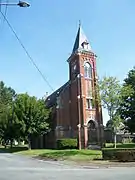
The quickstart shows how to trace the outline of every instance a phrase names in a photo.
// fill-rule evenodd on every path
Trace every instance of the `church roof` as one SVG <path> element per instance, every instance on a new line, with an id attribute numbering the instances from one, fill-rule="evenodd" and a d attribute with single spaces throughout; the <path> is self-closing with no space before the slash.
<path id="1" fill-rule="evenodd" d="M 59 97 L 60 93 L 69 85 L 69 81 L 67 82 L 62 86 L 50 95 L 47 97 L 46 101 L 45 101 L 48 108 L 50 107 L 54 107 L 52 106 L 56 105 L 57 97 Z"/>
<path id="2" fill-rule="evenodd" d="M 84 32 L 83 31 L 82 26 L 81 28 L 81 24 L 79 24 L 79 26 L 76 38 L 73 49 L 72 53 L 74 53 L 79 50 L 83 50 L 83 43 L 87 44 L 87 51 L 91 51 L 91 47 L 87 38 Z"/>

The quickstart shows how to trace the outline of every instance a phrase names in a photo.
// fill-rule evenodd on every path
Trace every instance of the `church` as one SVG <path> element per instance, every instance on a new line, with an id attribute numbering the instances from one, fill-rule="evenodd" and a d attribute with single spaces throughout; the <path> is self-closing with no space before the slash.
<path id="1" fill-rule="evenodd" d="M 102 145 L 103 141 L 103 126 L 102 111 L 101 107 L 97 101 L 98 92 L 97 91 L 97 82 L 96 59 L 96 55 L 93 51 L 89 42 L 89 41 L 83 31 L 80 24 L 78 30 L 72 52 L 70 56 L 67 61 L 69 66 L 69 80 L 62 86 L 46 98 L 46 103 L 47 107 L 52 109 L 51 117 L 52 128 L 51 132 L 44 137 L 44 141 L 42 145 L 45 148 L 56 148 L 56 140 L 64 138 L 77 138 L 78 140 L 79 149 L 86 148 L 91 144 L 95 144 Z"/>

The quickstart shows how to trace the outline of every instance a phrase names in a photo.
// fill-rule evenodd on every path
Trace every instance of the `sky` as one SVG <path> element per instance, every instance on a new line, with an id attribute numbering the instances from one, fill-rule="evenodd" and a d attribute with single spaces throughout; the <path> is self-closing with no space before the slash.
<path id="1" fill-rule="evenodd" d="M 71 53 L 78 28 L 79 20 L 81 20 L 82 28 L 89 40 L 93 50 L 97 55 L 97 69 L 99 77 L 106 75 L 109 76 L 115 76 L 121 81 L 125 78 L 129 70 L 132 69 L 135 64 L 135 0 L 56 0 L 29 0 L 28 2 L 32 5 L 28 8 L 20 8 L 16 6 L 12 7 L 8 7 L 7 16 L 9 21 L 34 60 L 54 89 L 56 89 L 65 83 L 69 77 L 67 60 Z M 16 92 L 21 93 L 27 92 L 31 95 L 39 97 L 43 97 L 46 92 L 52 92 L 48 85 L 43 80 L 39 73 L 32 64 L 6 23 L 1 18 L 0 23 L 0 80 L 3 80 L 7 86 L 10 86 L 16 90 Z M 104 111 L 104 125 L 108 119 L 106 111 Z M 19 2 L 16 0 L 9 0 L 9 2 Z M 4 5 L 1 10 L 4 12 Z"/>

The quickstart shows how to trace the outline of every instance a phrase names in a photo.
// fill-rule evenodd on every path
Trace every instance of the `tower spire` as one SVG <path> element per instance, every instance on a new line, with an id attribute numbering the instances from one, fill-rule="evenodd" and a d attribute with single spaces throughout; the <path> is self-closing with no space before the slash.
<path id="1" fill-rule="evenodd" d="M 79 29 L 81 26 L 81 20 L 79 20 Z"/>
<path id="2" fill-rule="evenodd" d="M 73 49 L 72 53 L 76 53 L 75 52 L 80 50 L 83 51 L 83 50 L 87 51 L 91 51 L 91 47 L 87 38 L 85 34 L 82 29 L 81 25 L 81 21 L 79 19 L 79 26 L 76 38 Z"/>

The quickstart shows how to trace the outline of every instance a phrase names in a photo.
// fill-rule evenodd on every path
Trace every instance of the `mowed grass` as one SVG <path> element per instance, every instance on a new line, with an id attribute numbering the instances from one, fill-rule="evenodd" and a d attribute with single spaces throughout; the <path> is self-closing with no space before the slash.
<path id="1" fill-rule="evenodd" d="M 28 155 L 33 157 L 37 157 L 36 156 L 41 158 L 44 159 L 61 160 L 88 160 L 101 159 L 102 157 L 102 153 L 101 151 L 93 150 L 29 150 L 25 151 L 18 152 L 18 154 Z"/>
<path id="2" fill-rule="evenodd" d="M 102 152 L 98 150 L 75 150 L 77 149 L 69 150 L 59 150 L 43 149 L 27 150 L 29 149 L 25 146 L 23 147 L 13 147 L 12 149 L 9 147 L 6 149 L 2 147 L 0 148 L 0 152 L 3 153 L 12 153 L 16 154 L 25 155 L 33 157 L 38 157 L 44 159 L 61 160 L 63 160 L 84 161 L 82 160 L 87 161 L 96 159 L 101 159 L 102 157 Z"/>
<path id="3" fill-rule="evenodd" d="M 60 150 L 42 149 L 32 150 L 28 150 L 27 146 L 22 146 L 24 147 L 13 147 L 12 149 L 8 147 L 9 148 L 5 149 L 2 147 L 0 148 L 0 152 L 7 153 L 11 153 L 23 155 L 27 155 L 33 157 L 37 157 L 43 159 L 62 160 L 77 161 L 75 162 L 83 161 L 88 162 L 94 160 L 101 160 L 102 158 L 102 151 L 98 150 L 75 150 L 77 149 L 69 150 Z M 124 144 L 118 143 L 117 146 L 117 148 L 135 148 L 135 143 Z M 112 149 L 113 147 L 113 143 L 108 143 L 107 145 L 106 143 L 106 148 Z"/>
<path id="4" fill-rule="evenodd" d="M 60 160 L 65 160 L 82 161 L 98 160 L 102 159 L 102 151 L 98 150 L 78 150 L 74 149 L 76 150 L 37 150 L 25 151 L 21 151 L 20 153 L 25 155 L 36 156 L 44 159 L 49 158 L 47 159 Z M 123 144 L 119 143 L 118 145 L 117 143 L 117 148 L 135 148 L 135 143 Z M 107 144 L 107 148 L 112 148 L 113 146 L 113 144 Z"/>

